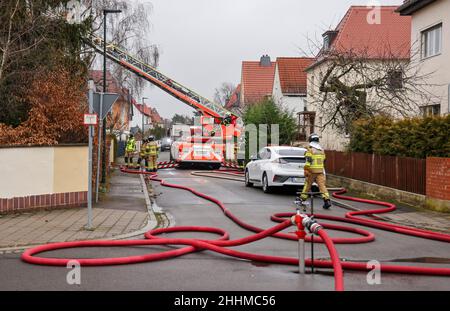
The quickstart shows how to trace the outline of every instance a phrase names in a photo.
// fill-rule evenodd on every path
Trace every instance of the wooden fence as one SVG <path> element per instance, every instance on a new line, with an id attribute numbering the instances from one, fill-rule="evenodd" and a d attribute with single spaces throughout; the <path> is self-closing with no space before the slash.
<path id="1" fill-rule="evenodd" d="M 344 177 L 350 178 L 414 193 L 422 194 L 426 194 L 426 160 L 413 158 L 389 156 L 384 156 L 372 154 L 358 153 L 348 153 L 336 151 L 326 151 L 327 160 L 326 161 L 326 171 L 331 174 Z"/>

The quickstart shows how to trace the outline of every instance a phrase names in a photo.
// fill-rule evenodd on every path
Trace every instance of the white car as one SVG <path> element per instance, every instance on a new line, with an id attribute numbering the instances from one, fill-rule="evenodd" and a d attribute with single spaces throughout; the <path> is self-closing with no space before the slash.
<path id="1" fill-rule="evenodd" d="M 257 155 L 251 157 L 251 161 L 246 165 L 245 172 L 245 185 L 248 187 L 252 187 L 254 183 L 262 184 L 262 188 L 265 193 L 270 193 L 274 187 L 293 186 L 301 187 L 305 184 L 304 167 L 306 161 L 305 157 L 306 149 L 297 147 L 288 147 L 279 146 L 275 147 L 266 147 L 260 150 Z"/>

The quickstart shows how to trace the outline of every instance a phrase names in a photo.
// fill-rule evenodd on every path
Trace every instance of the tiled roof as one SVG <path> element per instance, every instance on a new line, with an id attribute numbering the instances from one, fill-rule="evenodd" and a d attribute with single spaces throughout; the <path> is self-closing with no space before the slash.
<path id="1" fill-rule="evenodd" d="M 156 108 L 149 107 L 149 106 L 137 103 L 133 97 L 132 99 L 132 103 L 138 110 L 138 111 L 151 119 L 152 123 L 156 123 L 160 124 L 163 123 L 163 120 L 159 114 Z"/>
<path id="2" fill-rule="evenodd" d="M 273 85 L 275 70 L 275 62 L 271 62 L 269 66 L 261 66 L 259 61 L 243 61 L 242 64 L 242 90 L 243 94 L 244 104 L 251 103 L 255 103 L 260 101 L 266 96 L 272 94 Z"/>
<path id="3" fill-rule="evenodd" d="M 232 107 L 239 106 L 239 102 L 241 89 L 241 84 L 239 84 L 235 89 L 232 94 L 228 102 L 226 103 L 225 108 L 227 109 L 231 109 Z"/>
<path id="4" fill-rule="evenodd" d="M 121 87 L 119 85 L 118 81 L 113 77 L 109 71 L 106 71 L 106 76 L 107 92 L 112 93 L 122 93 Z M 90 70 L 89 73 L 89 78 L 93 80 L 99 91 L 103 91 L 103 71 L 101 70 Z"/>
<path id="5" fill-rule="evenodd" d="M 148 117 L 150 117 L 152 116 L 152 112 L 151 108 L 145 105 L 137 103 L 133 98 L 132 102 L 134 106 L 138 109 L 138 111 Z"/>
<path id="6" fill-rule="evenodd" d="M 277 64 L 278 72 L 280 80 L 281 88 L 283 94 L 306 94 L 307 82 L 307 75 L 305 71 L 307 67 L 308 67 L 314 62 L 314 58 L 279 57 L 277 60 Z"/>
<path id="7" fill-rule="evenodd" d="M 410 55 L 411 37 L 411 17 L 407 16 L 401 16 L 395 12 L 398 6 L 380 6 L 381 23 L 369 23 L 371 14 L 373 8 L 362 6 L 351 6 L 344 17 L 336 28 L 337 35 L 331 45 L 330 50 L 339 53 L 347 53 L 369 59 L 384 59 L 388 58 L 409 59 Z M 322 53 L 320 52 L 318 62 Z"/>
<path id="8" fill-rule="evenodd" d="M 156 108 L 151 108 L 151 118 L 153 123 L 157 123 L 159 124 L 163 123 L 163 121 Z"/>

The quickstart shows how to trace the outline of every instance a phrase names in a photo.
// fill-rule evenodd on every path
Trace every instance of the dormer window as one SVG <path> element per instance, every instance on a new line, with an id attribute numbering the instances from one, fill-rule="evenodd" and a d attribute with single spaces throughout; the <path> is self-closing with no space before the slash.
<path id="1" fill-rule="evenodd" d="M 338 32 L 333 30 L 329 30 L 322 35 L 323 37 L 323 50 L 326 51 L 330 49 L 332 44 L 338 33 Z"/>

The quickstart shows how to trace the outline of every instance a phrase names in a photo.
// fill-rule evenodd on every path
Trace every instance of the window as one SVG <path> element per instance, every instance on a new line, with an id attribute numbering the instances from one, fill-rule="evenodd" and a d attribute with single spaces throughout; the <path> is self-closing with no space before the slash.
<path id="1" fill-rule="evenodd" d="M 436 116 L 440 115 L 440 106 L 439 104 L 437 105 L 433 105 L 421 107 L 421 110 L 424 117 L 431 116 Z"/>
<path id="2" fill-rule="evenodd" d="M 314 132 L 315 122 L 315 112 L 307 111 L 302 112 L 298 113 L 298 123 L 297 136 L 297 140 L 302 141 L 306 141 L 307 137 Z"/>
<path id="3" fill-rule="evenodd" d="M 442 23 L 432 27 L 422 32 L 421 37 L 422 43 L 421 41 L 422 47 L 422 58 L 426 58 L 434 56 L 440 54 L 442 49 Z"/>
<path id="4" fill-rule="evenodd" d="M 388 82 L 387 80 L 388 85 L 391 90 L 395 90 L 402 89 L 403 87 L 403 72 L 400 70 L 395 70 L 388 72 L 387 78 Z"/>
<path id="5" fill-rule="evenodd" d="M 330 46 L 330 39 L 328 35 L 324 37 L 324 42 L 323 46 L 324 50 L 329 50 Z"/>

